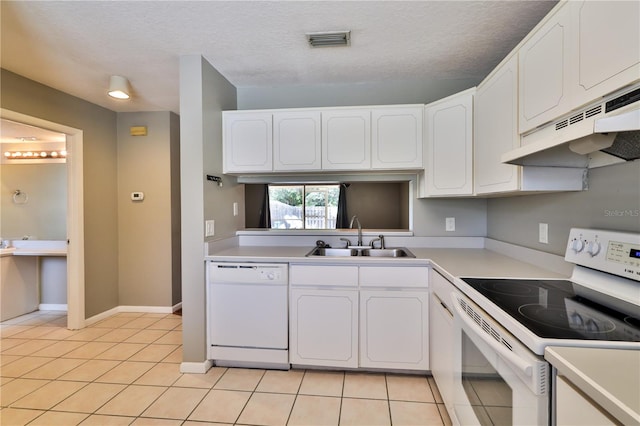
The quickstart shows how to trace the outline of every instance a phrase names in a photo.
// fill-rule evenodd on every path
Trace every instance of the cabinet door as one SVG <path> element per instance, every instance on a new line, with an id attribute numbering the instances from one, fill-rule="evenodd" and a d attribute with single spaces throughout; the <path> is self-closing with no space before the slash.
<path id="1" fill-rule="evenodd" d="M 485 194 L 499 192 L 514 191 L 519 188 L 520 166 L 501 163 L 501 155 L 520 146 L 520 140 L 518 130 L 517 100 L 518 96 L 518 67 L 517 54 L 508 61 L 487 80 L 478 87 L 474 101 L 474 185 L 476 194 Z"/>
<path id="2" fill-rule="evenodd" d="M 327 290 L 299 289 L 295 288 L 291 290 L 290 323 L 290 360 L 292 364 L 355 368 L 358 366 L 358 290 Z"/>
<path id="3" fill-rule="evenodd" d="M 223 140 L 224 162 L 224 173 L 245 172 L 259 172 L 272 171 L 272 113 L 247 113 L 223 112 L 224 130 Z"/>
<path id="4" fill-rule="evenodd" d="M 573 99 L 575 109 L 634 82 L 640 80 L 640 1 L 576 1 L 571 3 L 573 20 L 573 32 L 575 36 L 572 49 L 574 66 L 573 80 L 574 82 Z"/>
<path id="5" fill-rule="evenodd" d="M 571 103 L 570 94 L 571 85 L 570 54 L 571 23 L 569 9 L 565 4 L 519 49 L 520 79 L 520 117 L 519 126 L 520 134 L 532 129 L 556 118 L 570 110 Z"/>
<path id="6" fill-rule="evenodd" d="M 423 167 L 422 131 L 423 125 L 423 106 L 419 107 L 405 107 L 373 109 L 372 114 L 372 169 L 417 169 Z"/>
<path id="7" fill-rule="evenodd" d="M 453 316 L 449 310 L 446 301 L 442 301 L 435 293 L 431 293 L 430 298 L 429 321 L 430 355 L 430 368 L 444 402 L 450 410 L 453 406 L 453 382 L 454 378 L 453 355 L 454 346 L 453 337 Z"/>
<path id="8" fill-rule="evenodd" d="M 562 376 L 558 376 L 556 382 L 556 425 L 596 425 L 605 426 L 619 424 L 615 420 L 598 405 L 580 391 L 574 388 L 568 380 Z"/>
<path id="9" fill-rule="evenodd" d="M 362 170 L 371 168 L 371 113 L 369 109 L 343 109 L 345 110 L 322 111 L 322 168 L 330 170 Z"/>
<path id="10" fill-rule="evenodd" d="M 424 370 L 429 369 L 428 336 L 428 291 L 421 291 L 365 290 L 360 290 L 360 367 Z"/>
<path id="11" fill-rule="evenodd" d="M 273 114 L 274 137 L 273 144 L 274 150 L 273 157 L 274 171 L 321 170 L 321 124 L 319 111 L 304 111 L 302 112 L 278 112 Z"/>
<path id="12" fill-rule="evenodd" d="M 472 125 L 473 115 L 473 92 L 466 91 L 460 94 L 427 106 L 425 110 L 426 120 L 426 141 L 425 186 L 423 196 L 471 195 L 473 190 L 473 180 L 472 176 L 473 166 L 473 129 Z"/>

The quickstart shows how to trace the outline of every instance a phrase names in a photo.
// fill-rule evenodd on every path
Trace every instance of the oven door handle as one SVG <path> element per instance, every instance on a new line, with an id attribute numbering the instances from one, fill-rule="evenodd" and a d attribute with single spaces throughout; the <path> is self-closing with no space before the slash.
<path id="1" fill-rule="evenodd" d="M 472 330 L 487 344 L 496 352 L 498 356 L 504 359 L 517 368 L 526 376 L 531 377 L 532 375 L 533 367 L 527 362 L 519 357 L 500 343 L 495 340 L 492 336 L 487 333 L 485 337 L 477 332 L 485 333 L 483 328 L 481 327 L 470 318 L 460 305 L 458 301 L 458 296 L 456 293 L 452 293 L 452 299 L 456 313 L 467 326 Z"/>

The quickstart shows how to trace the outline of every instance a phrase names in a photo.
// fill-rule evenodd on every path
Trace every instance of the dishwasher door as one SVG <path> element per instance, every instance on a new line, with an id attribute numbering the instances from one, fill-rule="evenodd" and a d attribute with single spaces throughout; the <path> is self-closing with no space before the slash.
<path id="1" fill-rule="evenodd" d="M 241 264 L 209 263 L 208 303 L 210 346 L 226 347 L 287 350 L 288 346 L 288 272 L 286 264 Z"/>

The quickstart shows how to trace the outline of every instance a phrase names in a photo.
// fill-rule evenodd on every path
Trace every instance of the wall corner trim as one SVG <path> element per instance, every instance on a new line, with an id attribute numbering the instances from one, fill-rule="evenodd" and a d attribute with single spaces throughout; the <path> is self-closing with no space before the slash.
<path id="1" fill-rule="evenodd" d="M 180 373 L 186 373 L 205 374 L 213 365 L 212 360 L 206 360 L 201 362 L 182 362 L 180 366 Z"/>

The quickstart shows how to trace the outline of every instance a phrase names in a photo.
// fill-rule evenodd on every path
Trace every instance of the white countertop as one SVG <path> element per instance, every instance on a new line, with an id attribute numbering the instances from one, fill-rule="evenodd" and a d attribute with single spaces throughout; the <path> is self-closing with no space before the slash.
<path id="1" fill-rule="evenodd" d="M 545 350 L 545 358 L 557 369 L 559 374 L 565 376 L 583 392 L 624 425 L 640 424 L 640 350 L 560 347 L 549 346 Z"/>
<path id="2" fill-rule="evenodd" d="M 430 263 L 440 272 L 451 277 L 503 277 L 534 278 L 565 278 L 567 277 L 486 249 L 460 248 L 422 248 L 408 247 L 410 251 L 415 254 L 417 258 L 343 257 L 305 257 L 312 247 L 288 246 L 237 246 L 212 253 L 204 258 L 211 261 L 244 262 L 274 262 L 293 263 L 298 262 L 323 264 L 360 263 L 390 263 L 407 265 L 414 264 L 425 264 Z"/>

